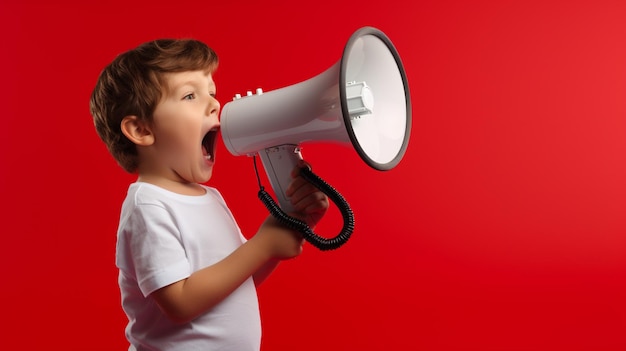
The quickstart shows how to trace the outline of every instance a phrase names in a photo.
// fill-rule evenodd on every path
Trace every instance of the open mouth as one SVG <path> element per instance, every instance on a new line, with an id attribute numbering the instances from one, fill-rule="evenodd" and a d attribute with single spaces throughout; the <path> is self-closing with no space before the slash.
<path id="1" fill-rule="evenodd" d="M 205 159 L 210 160 L 214 160 L 214 156 L 215 146 L 217 138 L 217 133 L 218 129 L 214 128 L 209 131 L 202 139 L 202 151 Z"/>

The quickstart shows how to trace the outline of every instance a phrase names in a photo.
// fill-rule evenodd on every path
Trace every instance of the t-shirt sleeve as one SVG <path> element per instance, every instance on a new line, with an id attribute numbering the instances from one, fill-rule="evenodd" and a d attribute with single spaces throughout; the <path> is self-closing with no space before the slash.
<path id="1" fill-rule="evenodd" d="M 165 208 L 157 204 L 143 204 L 135 207 L 125 223 L 121 242 L 118 251 L 124 257 L 118 257 L 120 267 L 129 271 L 136 277 L 138 285 L 145 297 L 156 290 L 186 278 L 191 274 L 191 268 L 181 241 L 180 232 L 171 216 Z"/>

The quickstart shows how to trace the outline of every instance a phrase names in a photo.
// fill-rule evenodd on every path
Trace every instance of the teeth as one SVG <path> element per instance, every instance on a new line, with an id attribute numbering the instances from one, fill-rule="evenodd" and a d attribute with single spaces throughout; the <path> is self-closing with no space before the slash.
<path id="1" fill-rule="evenodd" d="M 211 160 L 212 156 L 211 158 L 211 155 L 206 155 L 205 158 L 207 160 Z"/>

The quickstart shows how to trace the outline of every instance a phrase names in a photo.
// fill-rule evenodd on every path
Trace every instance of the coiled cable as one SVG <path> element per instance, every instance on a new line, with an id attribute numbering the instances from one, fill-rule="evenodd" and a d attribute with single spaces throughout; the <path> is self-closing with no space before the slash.
<path id="1" fill-rule="evenodd" d="M 328 196 L 331 201 L 338 207 L 343 219 L 343 226 L 339 234 L 332 238 L 326 238 L 317 234 L 303 221 L 287 214 L 282 210 L 261 184 L 256 163 L 256 157 L 254 157 L 254 166 L 260 190 L 259 189 L 258 196 L 270 213 L 282 224 L 293 230 L 300 232 L 305 240 L 322 251 L 333 250 L 338 248 L 347 242 L 351 235 L 354 229 L 354 215 L 349 205 L 342 195 L 330 185 L 318 176 L 308 167 L 301 168 L 300 173 L 304 179 Z"/>

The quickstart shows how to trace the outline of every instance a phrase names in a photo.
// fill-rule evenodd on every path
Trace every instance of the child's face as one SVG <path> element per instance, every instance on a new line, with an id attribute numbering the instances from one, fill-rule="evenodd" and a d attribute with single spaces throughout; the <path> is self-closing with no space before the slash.
<path id="1" fill-rule="evenodd" d="M 207 182 L 211 177 L 215 158 L 215 144 L 219 123 L 220 103 L 215 99 L 216 87 L 211 74 L 203 71 L 190 71 L 166 74 L 165 81 L 167 85 L 162 98 L 156 108 L 153 116 L 154 156 L 158 161 L 160 174 L 170 180 L 186 183 L 188 182 L 201 183 Z"/>

